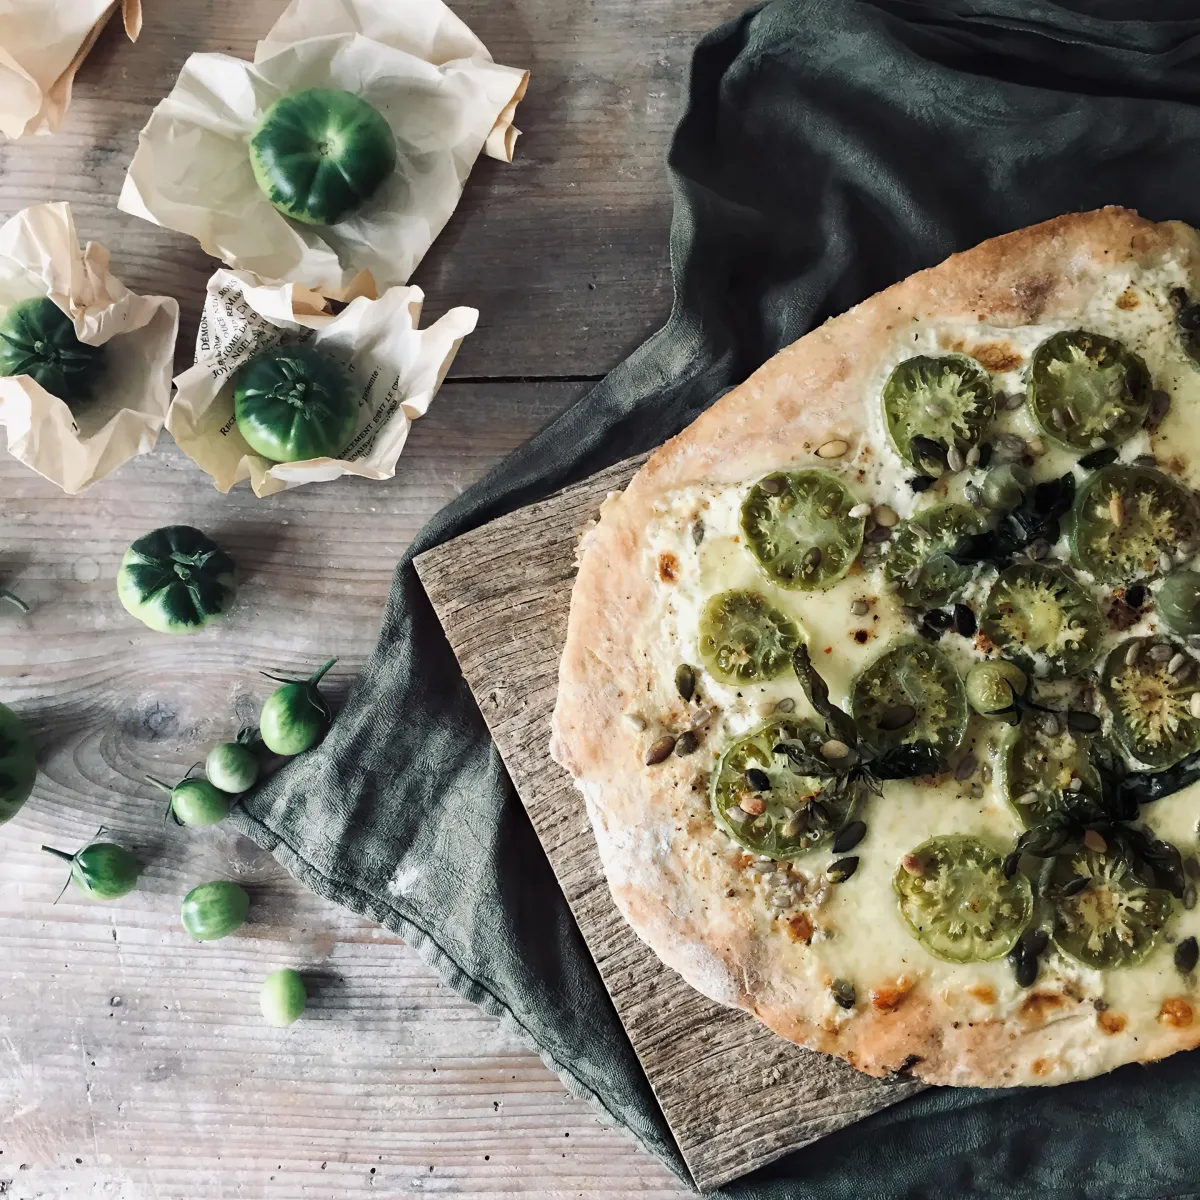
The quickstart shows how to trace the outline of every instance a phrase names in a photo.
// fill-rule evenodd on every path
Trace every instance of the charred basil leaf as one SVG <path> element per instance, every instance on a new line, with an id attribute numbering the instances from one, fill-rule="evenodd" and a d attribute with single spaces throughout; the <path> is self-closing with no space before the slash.
<path id="1" fill-rule="evenodd" d="M 1017 506 L 1002 513 L 994 529 L 965 537 L 953 554 L 954 560 L 964 565 L 983 563 L 1001 570 L 1011 564 L 1013 557 L 1035 541 L 1042 540 L 1052 546 L 1060 536 L 1062 518 L 1070 509 L 1075 496 L 1074 474 L 1068 473 L 1060 477 L 1039 483 L 1026 492 Z"/>
<path id="2" fill-rule="evenodd" d="M 852 748 L 856 745 L 859 735 L 855 722 L 846 712 L 830 700 L 826 682 L 813 665 L 806 645 L 802 643 L 796 647 L 792 657 L 793 668 L 811 706 L 825 720 L 828 733 Z"/>

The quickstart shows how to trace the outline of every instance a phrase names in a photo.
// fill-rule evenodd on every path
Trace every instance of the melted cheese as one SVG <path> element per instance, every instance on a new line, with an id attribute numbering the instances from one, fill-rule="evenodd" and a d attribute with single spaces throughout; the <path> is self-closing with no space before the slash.
<path id="1" fill-rule="evenodd" d="M 973 833 L 1005 852 L 1021 827 L 1003 797 L 997 756 L 998 728 L 973 717 L 963 748 L 989 767 L 961 784 L 948 776 L 934 786 L 908 781 L 889 783 L 858 810 L 869 827 L 854 878 L 827 891 L 817 915 L 819 955 L 799 943 L 785 942 L 797 983 L 827 990 L 830 978 L 921 980 L 961 1009 L 964 1020 L 1008 1014 L 1026 998 L 1005 960 L 961 966 L 935 959 L 913 938 L 898 911 L 891 880 L 902 856 L 932 835 Z M 843 708 L 856 672 L 912 627 L 884 588 L 879 566 L 857 571 L 824 592 L 788 591 L 766 579 L 740 537 L 739 514 L 745 488 L 695 488 L 666 497 L 646 534 L 644 569 L 656 581 L 659 554 L 670 553 L 680 561 L 674 582 L 658 582 L 661 608 L 648 641 L 661 677 L 670 679 L 681 661 L 701 667 L 697 641 L 700 612 L 711 595 L 732 588 L 754 588 L 803 627 L 814 662 Z M 992 373 L 996 391 L 1024 391 L 1028 356 L 1047 336 L 1062 329 L 1085 328 L 1116 337 L 1144 358 L 1156 387 L 1170 391 L 1174 408 L 1152 440 L 1140 433 L 1121 448 L 1123 461 L 1151 451 L 1194 486 L 1200 484 L 1200 373 L 1183 354 L 1174 331 L 1169 291 L 1188 282 L 1183 268 L 1169 263 L 1154 271 L 1118 273 L 1098 292 L 1077 320 L 1010 329 L 922 321 L 897 334 L 864 399 L 872 411 L 865 448 L 853 466 L 865 469 L 865 483 L 855 482 L 846 464 L 819 464 L 837 471 L 860 500 L 889 505 L 904 517 L 937 501 L 906 486 L 913 471 L 897 457 L 883 427 L 878 392 L 895 364 L 915 354 L 975 350 L 987 342 L 1013 352 L 1013 369 Z M 1130 969 L 1093 972 L 1050 950 L 1044 958 L 1038 988 L 1064 986 L 1129 1017 L 1129 1036 L 1155 1019 L 1163 1000 L 1187 990 L 1172 962 L 1174 941 L 1200 932 L 1200 910 L 1186 911 L 1177 904 L 1167 935 L 1144 963 Z M 709 772 L 723 747 L 750 729 L 784 696 L 796 698 L 798 715 L 812 715 L 791 672 L 767 684 L 737 687 L 722 684 L 701 671 L 701 688 L 721 714 L 694 761 Z M 1196 853 L 1200 784 L 1146 807 L 1143 820 L 1187 855 Z M 939 643 L 963 674 L 979 655 L 972 643 L 951 633 Z M 1025 408 L 999 414 L 994 428 L 1030 438 L 1039 436 Z M 1077 456 L 1051 448 L 1036 463 L 1035 478 L 1050 478 L 1071 468 Z M 775 886 L 769 879 L 754 888 L 761 932 L 768 937 L 773 917 L 766 900 Z M 815 879 L 833 856 L 822 850 L 797 858 L 796 869 Z M 1156 627 L 1151 615 L 1130 631 L 1106 634 L 1102 656 L 1115 641 Z M 967 596 L 977 612 L 993 576 L 984 573 Z M 833 1022 L 854 1019 L 829 1000 L 825 1017 Z M 949 499 L 961 499 L 966 472 L 954 478 Z M 862 599 L 870 605 L 866 617 L 851 616 L 851 602 Z M 706 531 L 699 547 L 690 534 L 698 515 Z M 1062 543 L 1053 556 L 1066 560 Z"/>

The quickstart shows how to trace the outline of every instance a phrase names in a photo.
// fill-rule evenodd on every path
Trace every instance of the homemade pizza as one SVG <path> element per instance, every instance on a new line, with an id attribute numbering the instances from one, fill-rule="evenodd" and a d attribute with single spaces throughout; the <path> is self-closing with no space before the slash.
<path id="1" fill-rule="evenodd" d="M 746 1009 L 779 1034 L 880 1076 L 905 1070 L 932 1082 L 985 1086 L 1066 1082 L 1200 1044 L 1198 963 L 1200 856 L 1200 501 L 1200 235 L 1187 226 L 1108 209 L 1060 218 L 989 241 L 895 285 L 790 345 L 649 458 L 624 492 L 610 497 L 582 542 L 554 720 L 553 753 L 581 788 L 617 907 L 662 960 L 714 1000 Z"/>

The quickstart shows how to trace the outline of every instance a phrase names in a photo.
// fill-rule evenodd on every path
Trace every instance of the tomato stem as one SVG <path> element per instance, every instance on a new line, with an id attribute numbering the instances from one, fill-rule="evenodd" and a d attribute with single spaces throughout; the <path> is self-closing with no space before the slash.
<path id="1" fill-rule="evenodd" d="M 41 847 L 42 851 L 49 853 L 69 863 L 74 863 L 74 856 L 70 854 L 49 846 L 43 845 Z"/>
<path id="2" fill-rule="evenodd" d="M 23 613 L 29 614 L 30 610 L 30 606 L 14 593 L 6 589 L 0 589 L 0 601 L 5 601 L 15 606 Z"/>
<path id="3" fill-rule="evenodd" d="M 169 794 L 174 790 L 172 786 L 157 778 L 147 774 L 145 777 L 147 781 L 161 790 Z"/>

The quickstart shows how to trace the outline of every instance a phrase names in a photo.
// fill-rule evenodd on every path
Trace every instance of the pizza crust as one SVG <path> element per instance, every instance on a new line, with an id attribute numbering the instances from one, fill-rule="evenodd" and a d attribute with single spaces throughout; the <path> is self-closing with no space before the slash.
<path id="1" fill-rule="evenodd" d="M 952 318 L 1003 329 L 1075 317 L 1104 276 L 1123 264 L 1180 261 L 1194 283 L 1200 261 L 1200 236 L 1180 222 L 1152 223 L 1127 210 L 1110 208 L 1062 217 L 985 242 L 885 290 L 788 346 L 651 456 L 620 497 L 607 502 L 600 521 L 586 536 L 572 599 L 553 725 L 552 756 L 574 776 L 583 792 L 613 897 L 624 917 L 665 963 L 713 1000 L 746 1009 L 784 1038 L 840 1057 L 874 1076 L 907 1070 L 932 1083 L 985 1086 L 1057 1083 L 1092 1075 L 1129 1061 L 1148 1061 L 1200 1044 L 1200 1023 L 1172 1022 L 1169 1016 L 1135 1033 L 1068 987 L 1036 988 L 1001 1018 L 982 998 L 972 1020 L 972 998 L 930 985 L 922 978 L 860 981 L 857 1007 L 851 1016 L 831 1005 L 819 944 L 805 945 L 803 923 L 783 931 L 756 905 L 743 868 L 749 860 L 716 827 L 708 807 L 707 780 L 714 756 L 673 757 L 650 769 L 642 761 L 645 743 L 622 717 L 632 710 L 654 712 L 665 728 L 684 720 L 684 705 L 647 653 L 647 624 L 654 611 L 654 578 L 646 567 L 645 532 L 665 496 L 693 486 L 740 485 L 784 466 L 827 465 L 815 452 L 832 438 L 850 443 L 846 462 L 866 454 L 877 364 L 902 328 L 916 321 Z"/>

